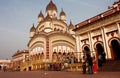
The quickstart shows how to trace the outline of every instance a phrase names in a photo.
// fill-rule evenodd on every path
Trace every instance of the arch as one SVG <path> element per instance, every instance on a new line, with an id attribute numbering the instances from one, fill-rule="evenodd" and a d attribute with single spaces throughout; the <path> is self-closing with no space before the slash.
<path id="1" fill-rule="evenodd" d="M 102 41 L 98 41 L 94 43 L 94 49 L 96 49 L 96 45 L 99 44 L 101 44 L 103 47 L 103 42 Z"/>
<path id="2" fill-rule="evenodd" d="M 64 55 L 66 55 L 65 51 L 63 54 Z"/>
<path id="3" fill-rule="evenodd" d="M 53 54 L 58 54 L 55 52 L 53 52 Z"/>
<path id="4" fill-rule="evenodd" d="M 84 45 L 83 48 L 83 52 L 87 53 L 91 51 L 90 50 L 89 45 Z"/>
<path id="5" fill-rule="evenodd" d="M 110 48 L 113 60 L 114 59 L 120 59 L 120 40 L 116 38 L 117 39 L 113 38 L 115 39 L 111 39 L 110 42 Z"/>
<path id="6" fill-rule="evenodd" d="M 99 56 L 100 54 L 101 56 L 102 52 L 104 52 L 104 48 L 102 43 L 97 43 L 95 47 L 96 47 L 96 50 Z"/>
<path id="7" fill-rule="evenodd" d="M 86 47 L 85 45 L 84 50 L 88 52 L 89 51 L 90 51 L 89 47 L 87 45 Z"/>
<path id="8" fill-rule="evenodd" d="M 44 53 L 42 51 L 41 55 L 41 59 L 44 59 Z"/>
<path id="9" fill-rule="evenodd" d="M 101 64 L 106 62 L 106 54 L 104 50 L 103 43 L 101 42 L 97 42 L 95 45 L 96 55 L 98 66 L 99 67 L 100 67 L 103 65 Z"/>
<path id="10" fill-rule="evenodd" d="M 120 44 L 120 38 L 114 37 L 108 40 L 108 45 L 111 46 L 111 41 L 113 40 L 117 40 Z"/>
<path id="11" fill-rule="evenodd" d="M 58 28 L 54 28 L 54 31 L 58 30 L 56 29 Z"/>
<path id="12" fill-rule="evenodd" d="M 58 53 L 57 52 L 53 52 L 52 57 L 53 62 L 57 62 L 56 61 L 58 57 Z"/>
<path id="13" fill-rule="evenodd" d="M 0 69 L 1 71 L 2 67 L 0 64 Z"/>
<path id="14" fill-rule="evenodd" d="M 102 55 L 102 53 L 105 53 L 103 43 L 102 41 L 98 41 L 94 44 L 95 54 L 98 59 L 99 54 L 100 55 Z"/>
<path id="15" fill-rule="evenodd" d="M 38 59 L 41 59 L 41 53 L 38 54 Z"/>
<path id="16" fill-rule="evenodd" d="M 59 52 L 58 55 L 61 55 L 63 53 Z"/>
<path id="17" fill-rule="evenodd" d="M 62 60 L 62 53 L 60 51 L 57 56 L 58 58 L 57 57 L 58 61 L 60 61 Z"/>

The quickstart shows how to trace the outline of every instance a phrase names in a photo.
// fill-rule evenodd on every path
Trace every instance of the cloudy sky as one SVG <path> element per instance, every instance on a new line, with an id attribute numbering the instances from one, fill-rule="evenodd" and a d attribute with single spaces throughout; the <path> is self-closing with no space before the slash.
<path id="1" fill-rule="evenodd" d="M 29 40 L 29 30 L 34 22 L 36 27 L 37 25 L 37 18 L 40 11 L 42 10 L 42 11 L 45 16 L 45 11 L 47 4 L 51 1 L 49 0 L 0 0 L 0 59 L 11 59 L 11 56 L 18 50 L 28 49 L 27 45 Z M 103 12 L 107 10 L 107 7 L 112 5 L 113 3 L 114 2 L 118 0 L 53 0 L 53 1 L 56 5 L 58 9 L 58 16 L 62 7 L 67 16 L 67 24 L 69 24 L 70 19 L 71 19 L 74 25 L 83 21 L 94 16 Z"/>

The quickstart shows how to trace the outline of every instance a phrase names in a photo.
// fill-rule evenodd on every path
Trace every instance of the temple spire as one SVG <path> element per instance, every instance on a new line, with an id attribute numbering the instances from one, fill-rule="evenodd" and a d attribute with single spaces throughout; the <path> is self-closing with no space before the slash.
<path id="1" fill-rule="evenodd" d="M 52 2 L 52 0 L 49 1 Z"/>

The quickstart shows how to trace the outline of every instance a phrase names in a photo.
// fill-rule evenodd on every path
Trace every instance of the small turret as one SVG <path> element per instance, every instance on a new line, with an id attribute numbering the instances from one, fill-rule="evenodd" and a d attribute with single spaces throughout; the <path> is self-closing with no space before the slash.
<path id="1" fill-rule="evenodd" d="M 64 11 L 63 12 L 63 8 L 62 11 L 60 13 L 60 20 L 64 21 L 65 23 L 66 19 L 66 15 Z"/>
<path id="2" fill-rule="evenodd" d="M 34 26 L 34 23 L 30 30 L 30 38 L 32 38 L 35 34 L 36 30 Z"/>
<path id="3" fill-rule="evenodd" d="M 68 29 L 69 33 L 74 35 L 76 33 L 73 31 L 74 25 L 72 23 L 71 19 L 70 21 L 70 25 L 69 23 Z"/>
<path id="4" fill-rule="evenodd" d="M 38 16 L 38 23 L 39 23 L 44 20 L 44 17 L 41 10 L 40 13 Z"/>
<path id="5" fill-rule="evenodd" d="M 47 6 L 46 7 L 46 16 L 49 14 L 50 17 L 54 19 L 58 18 L 57 17 L 57 8 L 55 4 L 54 4 L 52 0 L 51 0 Z"/>

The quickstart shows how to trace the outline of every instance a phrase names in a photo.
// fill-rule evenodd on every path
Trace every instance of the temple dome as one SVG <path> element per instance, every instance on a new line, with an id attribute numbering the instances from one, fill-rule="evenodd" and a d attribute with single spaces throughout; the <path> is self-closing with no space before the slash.
<path id="1" fill-rule="evenodd" d="M 30 30 L 30 32 L 35 32 L 36 30 L 34 26 L 34 23 Z"/>
<path id="2" fill-rule="evenodd" d="M 43 16 L 42 11 L 41 10 L 39 16 L 38 14 L 38 19 L 39 17 L 44 18 L 44 14 Z"/>
<path id="3" fill-rule="evenodd" d="M 46 12 L 49 10 L 53 10 L 57 11 L 57 7 L 56 6 L 52 1 L 53 0 L 51 0 L 49 4 L 48 4 L 46 8 Z"/>
<path id="4" fill-rule="evenodd" d="M 73 25 L 71 20 L 70 19 L 70 23 L 68 28 L 71 29 L 75 28 L 74 27 L 74 25 Z"/>
<path id="5" fill-rule="evenodd" d="M 65 11 L 64 13 L 63 8 L 61 12 L 60 11 L 60 16 L 66 16 Z"/>

